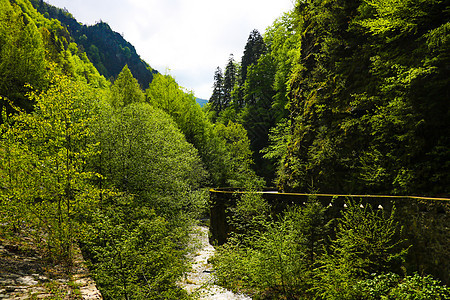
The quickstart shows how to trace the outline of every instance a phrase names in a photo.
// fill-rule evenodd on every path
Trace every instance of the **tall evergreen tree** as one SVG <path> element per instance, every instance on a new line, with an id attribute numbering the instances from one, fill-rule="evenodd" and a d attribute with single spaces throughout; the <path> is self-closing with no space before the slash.
<path id="1" fill-rule="evenodd" d="M 241 78 L 242 82 L 246 82 L 248 67 L 252 65 L 257 63 L 260 56 L 267 52 L 267 48 L 262 36 L 258 30 L 254 29 L 250 34 L 247 41 L 244 52 L 241 62 Z"/>
<path id="2" fill-rule="evenodd" d="M 236 62 L 235 62 L 233 54 L 231 54 L 229 58 L 228 63 L 225 69 L 225 72 L 223 82 L 223 89 L 224 97 L 223 102 L 225 107 L 229 106 L 232 100 L 232 92 L 235 86 L 237 79 L 237 69 Z"/>
<path id="3" fill-rule="evenodd" d="M 239 76 L 238 80 L 238 86 L 235 91 L 233 99 L 236 105 L 242 108 L 246 104 L 245 100 L 245 96 L 244 85 L 247 79 L 249 67 L 257 64 L 259 59 L 263 54 L 267 52 L 267 48 L 263 38 L 259 31 L 255 29 L 250 34 L 247 41 L 241 61 L 241 67 Z"/>
<path id="4" fill-rule="evenodd" d="M 211 110 L 215 111 L 218 115 L 223 108 L 224 90 L 224 82 L 222 69 L 218 66 L 215 72 L 214 77 L 213 93 L 210 99 L 209 98 L 209 102 L 211 105 Z"/>
<path id="5" fill-rule="evenodd" d="M 247 79 L 243 87 L 244 95 L 244 100 L 245 106 L 240 113 L 241 121 L 248 133 L 253 153 L 257 174 L 264 177 L 270 183 L 274 178 L 275 169 L 274 164 L 263 158 L 262 149 L 268 146 L 268 138 L 270 129 L 276 125 L 278 113 L 272 108 L 273 98 L 275 94 L 273 89 L 273 85 L 275 74 L 275 67 L 272 59 L 270 55 L 265 55 L 260 58 L 258 64 L 248 67 Z"/>

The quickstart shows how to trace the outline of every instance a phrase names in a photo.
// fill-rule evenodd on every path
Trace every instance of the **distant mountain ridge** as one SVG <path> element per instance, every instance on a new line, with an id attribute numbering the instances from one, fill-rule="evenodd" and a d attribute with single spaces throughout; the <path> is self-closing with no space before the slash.
<path id="1" fill-rule="evenodd" d="M 196 102 L 202 107 L 208 103 L 208 100 L 199 98 L 196 98 Z"/>
<path id="2" fill-rule="evenodd" d="M 135 78 L 136 78 L 143 89 L 147 88 L 152 80 L 154 74 L 159 72 L 150 67 L 137 53 L 133 45 L 125 40 L 119 33 L 113 31 L 108 24 L 101 21 L 95 25 L 87 26 L 80 23 L 65 9 L 58 8 L 46 3 L 41 0 L 30 0 L 33 6 L 42 14 L 46 17 L 59 20 L 68 31 L 80 49 L 86 53 L 89 59 L 97 69 L 101 75 L 108 79 L 116 78 L 124 66 L 127 65 Z"/>

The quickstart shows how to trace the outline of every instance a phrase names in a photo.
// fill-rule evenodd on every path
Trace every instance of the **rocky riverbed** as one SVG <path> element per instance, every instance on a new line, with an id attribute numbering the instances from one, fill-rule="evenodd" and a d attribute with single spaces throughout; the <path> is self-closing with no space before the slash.
<path id="1" fill-rule="evenodd" d="M 0 239 L 0 299 L 57 299 L 98 300 L 103 299 L 94 282 L 90 277 L 89 273 L 79 249 L 74 250 L 74 265 L 70 271 L 66 267 L 47 261 L 33 243 L 26 238 L 14 243 L 9 240 Z M 214 271 L 208 259 L 214 255 L 215 250 L 213 246 L 209 244 L 208 233 L 209 229 L 204 226 L 197 226 L 191 236 L 193 250 L 191 256 L 193 263 L 192 271 L 186 275 L 180 285 L 192 295 L 201 300 L 252 300 L 248 296 L 234 293 L 216 285 L 214 281 Z"/>
<path id="2" fill-rule="evenodd" d="M 208 259 L 214 255 L 215 250 L 213 246 L 209 244 L 208 233 L 209 229 L 204 226 L 196 226 L 191 237 L 194 250 L 191 257 L 193 264 L 192 270 L 180 284 L 187 291 L 202 300 L 212 299 L 221 300 L 251 300 L 251 298 L 245 295 L 240 294 L 236 294 L 214 284 L 214 271 L 212 267 L 208 262 Z"/>

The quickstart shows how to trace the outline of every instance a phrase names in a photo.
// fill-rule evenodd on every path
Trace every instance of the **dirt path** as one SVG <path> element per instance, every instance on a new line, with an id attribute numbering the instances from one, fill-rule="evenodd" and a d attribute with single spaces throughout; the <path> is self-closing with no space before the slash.
<path id="1" fill-rule="evenodd" d="M 208 235 L 208 228 L 203 226 L 197 226 L 192 235 L 192 239 L 195 249 L 192 257 L 193 263 L 193 270 L 189 273 L 181 284 L 181 286 L 191 294 L 193 294 L 199 298 L 197 299 L 236 300 L 251 300 L 251 298 L 247 296 L 233 293 L 225 289 L 214 284 L 214 278 L 212 266 L 208 263 L 208 259 L 214 254 L 215 250 L 213 246 L 209 244 Z"/>

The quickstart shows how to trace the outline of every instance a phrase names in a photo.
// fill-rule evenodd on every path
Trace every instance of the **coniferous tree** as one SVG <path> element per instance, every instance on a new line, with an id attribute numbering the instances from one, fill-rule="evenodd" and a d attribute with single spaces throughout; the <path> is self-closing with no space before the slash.
<path id="1" fill-rule="evenodd" d="M 352 201 L 348 201 L 348 209 L 342 213 L 342 218 L 337 220 L 336 233 L 336 238 L 331 241 L 330 250 L 322 257 L 321 266 L 315 270 L 318 281 L 314 289 L 317 291 L 317 295 L 324 299 L 360 299 L 354 295 L 355 291 L 352 287 L 357 281 L 378 274 L 393 272 L 400 273 L 404 262 L 404 258 L 408 250 L 401 239 L 401 228 L 395 218 L 395 206 L 389 215 L 381 211 L 376 211 L 369 205 L 362 207 Z"/>
<path id="2" fill-rule="evenodd" d="M 267 48 L 261 35 L 258 30 L 254 29 L 250 34 L 247 41 L 241 61 L 240 70 L 238 80 L 238 85 L 235 89 L 233 95 L 233 101 L 237 107 L 242 108 L 245 104 L 245 96 L 244 85 L 247 78 L 248 68 L 252 65 L 256 65 L 259 59 L 262 54 L 266 53 Z"/>
<path id="3" fill-rule="evenodd" d="M 233 54 L 231 54 L 226 67 L 223 82 L 223 92 L 224 96 L 223 100 L 224 108 L 228 107 L 231 104 L 232 100 L 232 93 L 236 83 L 237 79 L 237 68 L 235 60 L 234 62 L 234 58 Z"/>
<path id="4" fill-rule="evenodd" d="M 250 34 L 247 41 L 244 52 L 241 62 L 241 78 L 242 82 L 246 82 L 248 67 L 257 63 L 260 56 L 267 52 L 267 48 L 264 41 L 262 36 L 258 30 L 254 29 Z"/>
<path id="5" fill-rule="evenodd" d="M 213 93 L 209 101 L 212 110 L 216 112 L 216 114 L 218 114 L 223 110 L 224 90 L 223 73 L 221 68 L 219 67 L 218 66 L 215 72 L 214 77 Z"/>
<path id="6" fill-rule="evenodd" d="M 126 106 L 132 103 L 143 102 L 145 97 L 141 89 L 139 84 L 132 74 L 127 65 L 125 65 L 118 77 L 115 81 L 111 88 L 112 96 L 112 105 L 117 108 Z"/>
<path id="7" fill-rule="evenodd" d="M 275 69 L 271 55 L 263 55 L 260 59 L 257 65 L 253 65 L 248 68 L 247 79 L 244 85 L 244 103 L 246 103 L 240 114 L 242 123 L 248 132 L 251 143 L 251 147 L 258 175 L 263 176 L 270 182 L 274 177 L 274 165 L 262 157 L 261 150 L 268 146 L 268 138 L 270 129 L 276 125 L 277 117 L 278 113 L 272 108 L 272 104 L 275 93 L 273 85 L 275 74 Z"/>

